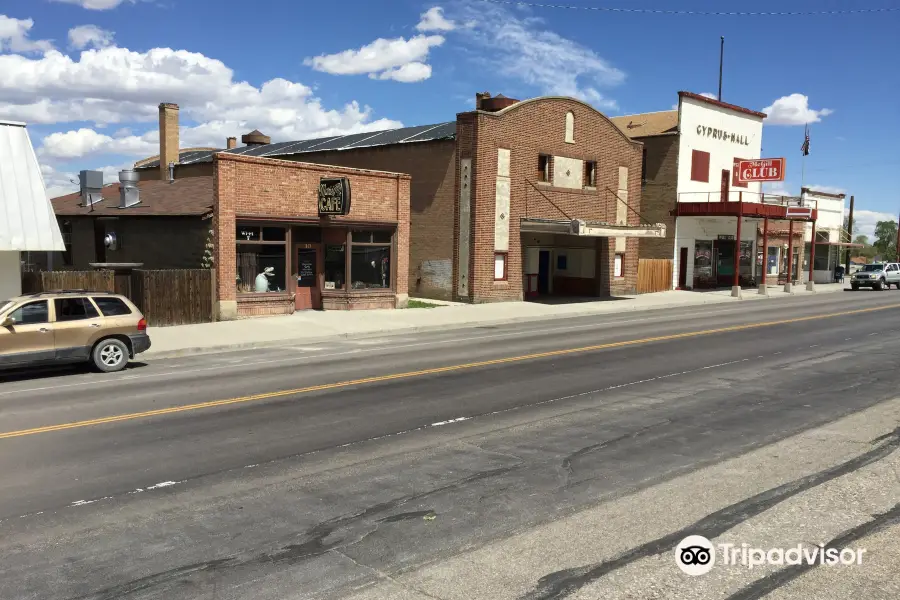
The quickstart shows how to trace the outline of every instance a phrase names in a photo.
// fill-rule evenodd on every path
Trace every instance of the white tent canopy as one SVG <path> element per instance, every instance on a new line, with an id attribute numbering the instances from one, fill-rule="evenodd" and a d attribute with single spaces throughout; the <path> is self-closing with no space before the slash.
<path id="1" fill-rule="evenodd" d="M 0 121 L 0 251 L 64 251 L 65 247 L 55 214 L 47 194 L 39 164 L 24 123 Z"/>

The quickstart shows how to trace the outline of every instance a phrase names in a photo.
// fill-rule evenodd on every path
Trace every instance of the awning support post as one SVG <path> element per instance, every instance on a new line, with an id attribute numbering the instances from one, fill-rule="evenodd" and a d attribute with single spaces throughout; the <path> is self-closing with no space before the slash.
<path id="1" fill-rule="evenodd" d="M 784 288 L 784 292 L 789 294 L 793 293 L 792 287 L 793 279 L 792 266 L 793 268 L 793 220 L 789 220 L 789 236 L 787 256 L 787 276 Z M 798 271 L 800 267 L 798 263 Z"/>
<path id="2" fill-rule="evenodd" d="M 735 243 L 734 252 L 734 268 L 732 292 L 733 297 L 741 298 L 740 273 L 741 240 L 742 226 L 742 190 L 739 194 L 738 211 Z"/>
<path id="3" fill-rule="evenodd" d="M 763 260 L 759 289 L 759 294 L 767 296 L 768 294 L 767 281 L 766 282 L 768 263 L 768 216 L 764 217 L 762 250 Z"/>
<path id="4" fill-rule="evenodd" d="M 814 219 L 812 222 L 810 247 L 809 270 L 809 276 L 807 284 L 807 291 L 815 292 L 814 273 L 815 246 L 816 234 L 816 222 Z"/>

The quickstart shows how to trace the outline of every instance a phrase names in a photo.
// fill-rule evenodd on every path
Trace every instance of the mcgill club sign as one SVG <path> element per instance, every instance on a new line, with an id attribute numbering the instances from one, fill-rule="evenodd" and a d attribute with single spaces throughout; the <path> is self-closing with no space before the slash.
<path id="1" fill-rule="evenodd" d="M 733 165 L 733 171 L 736 175 L 737 181 L 741 183 L 760 182 L 767 182 L 784 181 L 785 171 L 785 158 L 769 158 L 767 159 L 745 160 L 735 159 Z"/>

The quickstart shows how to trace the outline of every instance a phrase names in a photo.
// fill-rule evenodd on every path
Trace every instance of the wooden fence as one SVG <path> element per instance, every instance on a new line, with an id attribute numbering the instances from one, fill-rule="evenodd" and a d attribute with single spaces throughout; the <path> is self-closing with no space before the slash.
<path id="1" fill-rule="evenodd" d="M 666 259 L 639 259 L 638 273 L 637 294 L 649 293 L 672 290 L 673 282 L 673 261 Z"/>
<path id="2" fill-rule="evenodd" d="M 109 270 L 89 271 L 52 271 L 23 273 L 22 282 L 23 293 L 62 290 L 85 290 L 97 292 L 111 292 L 126 296 L 140 309 L 152 327 L 210 322 L 214 320 L 214 277 L 212 269 L 189 269 L 185 270 L 137 270 L 124 274 Z"/>
<path id="3" fill-rule="evenodd" d="M 86 290 L 100 292 L 116 292 L 115 277 L 113 271 L 42 271 L 40 272 L 23 272 L 22 277 L 22 288 L 24 294 L 48 291 L 71 290 Z"/>
<path id="4" fill-rule="evenodd" d="M 133 272 L 131 284 L 132 299 L 144 314 L 151 326 L 162 326 L 209 322 L 213 321 L 213 278 L 211 269 L 191 269 L 187 270 L 160 270 L 150 271 L 138 270 Z"/>

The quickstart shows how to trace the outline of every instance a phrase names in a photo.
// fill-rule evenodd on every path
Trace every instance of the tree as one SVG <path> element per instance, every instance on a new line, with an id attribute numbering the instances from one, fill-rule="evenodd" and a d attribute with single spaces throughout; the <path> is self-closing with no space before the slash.
<path id="1" fill-rule="evenodd" d="M 859 234 L 854 238 L 853 243 L 855 244 L 859 244 L 864 246 L 868 246 L 869 244 L 868 236 L 867 236 L 863 234 Z"/>
<path id="2" fill-rule="evenodd" d="M 877 252 L 884 261 L 896 261 L 897 222 L 892 221 L 880 221 L 876 224 L 875 231 L 875 241 L 874 246 Z"/>

